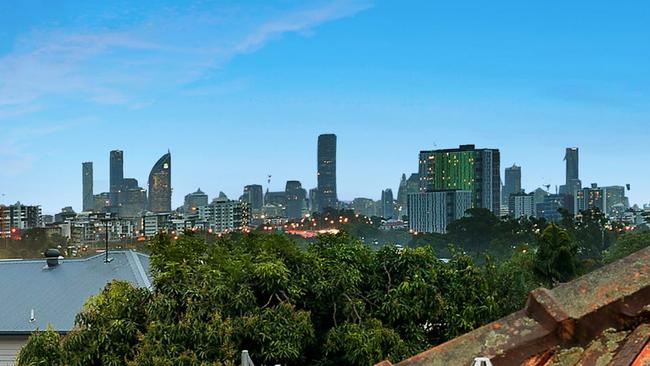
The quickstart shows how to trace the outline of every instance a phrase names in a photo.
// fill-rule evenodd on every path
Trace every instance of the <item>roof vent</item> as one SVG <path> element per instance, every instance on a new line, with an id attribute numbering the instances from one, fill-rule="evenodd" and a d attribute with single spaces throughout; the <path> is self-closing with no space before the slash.
<path id="1" fill-rule="evenodd" d="M 490 359 L 486 357 L 478 357 L 474 359 L 473 366 L 493 366 Z"/>
<path id="2" fill-rule="evenodd" d="M 55 267 L 59 265 L 61 260 L 63 260 L 63 256 L 61 256 L 60 251 L 57 249 L 47 249 L 44 254 L 46 258 L 47 267 L 46 268 L 50 269 Z"/>

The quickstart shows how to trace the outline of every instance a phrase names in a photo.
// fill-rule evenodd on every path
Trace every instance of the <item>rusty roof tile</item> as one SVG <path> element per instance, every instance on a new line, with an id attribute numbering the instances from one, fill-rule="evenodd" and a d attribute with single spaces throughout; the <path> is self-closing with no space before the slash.
<path id="1" fill-rule="evenodd" d="M 631 366 L 650 366 L 650 343 L 648 343 L 638 356 L 634 362 Z"/>
<path id="2" fill-rule="evenodd" d="M 609 329 L 604 332 L 602 336 L 595 340 L 587 347 L 579 361 L 575 366 L 579 366 L 610 365 L 610 363 L 619 348 L 624 342 L 627 336 L 631 332 L 624 331 L 618 332 L 613 329 Z"/>
<path id="3" fill-rule="evenodd" d="M 641 352 L 645 346 L 650 340 L 650 324 L 643 324 L 636 328 L 627 338 L 625 342 L 621 347 L 612 361 L 612 365 L 630 365 L 637 357 Z"/>

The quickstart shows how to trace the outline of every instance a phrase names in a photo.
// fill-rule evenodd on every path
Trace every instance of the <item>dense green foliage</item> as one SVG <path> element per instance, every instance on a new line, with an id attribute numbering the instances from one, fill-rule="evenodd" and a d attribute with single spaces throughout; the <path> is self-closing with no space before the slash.
<path id="1" fill-rule="evenodd" d="M 565 282 L 575 277 L 578 272 L 578 261 L 577 256 L 578 252 L 578 248 L 576 244 L 572 242 L 567 232 L 554 224 L 550 224 L 543 232 L 539 240 L 539 245 L 535 259 L 535 270 L 541 277 L 548 280 L 552 283 Z"/>
<path id="2" fill-rule="evenodd" d="M 484 210 L 471 210 L 469 216 L 450 225 L 448 234 L 413 235 L 412 245 L 405 248 L 390 245 L 374 248 L 346 233 L 320 236 L 310 243 L 298 243 L 285 235 L 261 233 L 234 234 L 206 241 L 204 235 L 190 232 L 176 240 L 162 234 L 149 244 L 154 288 L 152 292 L 114 281 L 102 292 L 89 300 L 77 318 L 77 329 L 63 337 L 49 331 L 34 334 L 20 355 L 20 365 L 197 365 L 237 365 L 240 351 L 248 350 L 257 364 L 310 365 L 371 365 L 383 359 L 399 360 L 450 339 L 521 308 L 530 290 L 570 280 L 605 261 L 615 260 L 647 245 L 650 241 L 648 232 L 620 234 L 620 228 L 606 222 L 598 212 L 591 212 L 577 219 L 567 216 L 557 225 L 533 219 L 499 219 Z M 362 223 L 348 220 L 347 231 L 360 230 L 372 233 L 378 228 L 361 228 Z"/>
<path id="3" fill-rule="evenodd" d="M 609 263 L 624 257 L 644 248 L 650 246 L 650 230 L 646 231 L 642 231 L 638 233 L 629 233 L 625 234 L 618 239 L 615 244 L 606 251 L 604 257 L 605 262 Z"/>
<path id="4" fill-rule="evenodd" d="M 64 358 L 63 348 L 61 345 L 61 337 L 59 334 L 48 327 L 46 331 L 40 332 L 31 337 L 29 341 L 24 347 L 21 352 L 19 365 L 27 366 L 36 366 L 61 365 Z"/>
<path id="5" fill-rule="evenodd" d="M 21 354 L 20 365 L 27 365 L 46 356 L 49 365 L 230 365 L 237 361 L 239 350 L 248 349 L 255 362 L 269 364 L 368 365 L 383 359 L 398 360 L 486 323 L 510 311 L 512 299 L 503 300 L 499 297 L 508 278 L 495 279 L 486 272 L 493 269 L 475 265 L 471 258 L 459 252 L 454 253 L 448 265 L 439 261 L 430 247 L 399 249 L 389 245 L 377 251 L 344 234 L 323 236 L 304 249 L 282 235 L 260 234 L 226 237 L 212 244 L 189 234 L 175 241 L 162 235 L 151 243 L 151 260 L 155 289 L 152 293 L 120 282 L 113 282 L 101 293 L 89 300 L 77 318 L 77 329 L 59 339 L 49 332 L 35 334 Z M 47 344 L 48 356 L 41 352 L 40 344 Z"/>

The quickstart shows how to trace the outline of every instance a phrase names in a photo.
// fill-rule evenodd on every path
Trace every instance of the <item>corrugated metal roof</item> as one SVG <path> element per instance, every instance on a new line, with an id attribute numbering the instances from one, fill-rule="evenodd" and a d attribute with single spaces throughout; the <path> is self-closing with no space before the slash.
<path id="1" fill-rule="evenodd" d="M 104 253 L 82 259 L 65 259 L 56 267 L 47 270 L 45 259 L 31 260 L 12 260 L 0 261 L 0 334 L 15 334 L 30 333 L 37 329 L 46 329 L 49 323 L 55 331 L 66 332 L 73 328 L 75 316 L 81 309 L 87 298 L 100 292 L 106 284 L 115 279 L 127 281 L 139 287 L 152 288 L 149 270 L 149 256 L 131 251 L 111 251 L 108 256 L 113 259 L 108 263 L 104 262 Z M 34 313 L 34 320 L 30 321 L 32 309 Z"/>

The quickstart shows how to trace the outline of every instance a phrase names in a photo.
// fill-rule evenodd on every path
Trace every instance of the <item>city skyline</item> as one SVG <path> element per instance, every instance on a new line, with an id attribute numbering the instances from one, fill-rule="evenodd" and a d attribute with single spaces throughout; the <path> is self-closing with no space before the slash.
<path id="1" fill-rule="evenodd" d="M 386 187 L 397 193 L 400 177 L 417 171 L 417 152 L 468 144 L 501 150 L 501 166 L 522 166 L 522 186 L 529 191 L 547 184 L 565 184 L 564 149 L 575 146 L 580 148 L 580 178 L 585 187 L 594 182 L 602 186 L 631 184 L 630 201 L 637 204 L 650 203 L 650 174 L 645 167 L 650 109 L 650 78 L 644 61 L 650 53 L 647 13 L 638 9 L 649 5 L 634 2 L 618 6 L 582 1 L 565 4 L 524 4 L 508 1 L 488 7 L 414 2 L 408 7 L 389 2 L 320 1 L 307 4 L 251 2 L 244 6 L 208 1 L 185 7 L 172 1 L 144 2 L 124 13 L 122 3 L 103 4 L 99 2 L 44 4 L 28 0 L 16 6 L 0 4 L 0 81 L 0 202 L 42 204 L 45 213 L 56 213 L 65 205 L 81 209 L 80 162 L 94 161 L 94 192 L 109 192 L 107 152 L 118 148 L 125 153 L 124 171 L 145 186 L 151 165 L 169 148 L 174 155 L 173 208 L 183 205 L 183 197 L 200 187 L 213 198 L 221 191 L 236 199 L 246 184 L 265 184 L 267 174 L 272 174 L 271 191 L 282 191 L 287 180 L 299 180 L 306 190 L 316 187 L 316 137 L 322 133 L 337 134 L 337 196 L 342 201 L 364 196 L 378 200 Z M 236 24 L 218 22 L 224 14 L 235 14 Z"/>
<path id="2" fill-rule="evenodd" d="M 0 304 L 0 366 L 103 364 L 150 365 L 325 365 L 374 366 L 583 364 L 650 365 L 650 177 L 648 143 L 650 135 L 650 1 L 389 0 L 0 0 Z"/>
<path id="3" fill-rule="evenodd" d="M 92 163 L 94 174 L 93 185 L 95 195 L 104 192 L 108 192 L 110 187 L 109 181 L 110 173 L 110 159 L 105 159 L 108 163 L 100 161 L 87 161 L 79 162 L 82 166 L 87 163 Z M 251 182 L 250 184 L 262 186 L 262 190 L 277 191 L 284 192 L 286 183 L 296 181 L 300 182 L 305 189 L 317 188 L 317 175 L 315 171 L 313 177 L 299 177 L 296 179 L 289 179 L 285 181 L 278 181 L 272 178 L 272 183 L 269 185 L 266 180 L 268 176 L 261 177 L 259 182 Z M 237 199 L 244 193 L 244 189 L 248 184 L 241 183 L 237 192 L 237 188 L 238 180 L 235 178 L 230 181 L 230 186 L 235 187 L 232 192 L 221 189 L 217 186 L 210 189 L 205 189 L 206 194 L 212 199 L 215 198 L 222 192 L 226 193 L 230 199 Z M 47 214 L 53 214 L 59 212 L 61 207 L 70 206 L 81 211 L 83 196 L 83 179 L 79 179 L 77 175 L 76 179 L 79 181 L 79 191 L 74 193 L 78 196 L 78 203 L 74 201 L 58 208 L 54 207 L 49 207 L 41 203 L 34 203 L 22 200 L 20 203 L 37 204 L 43 207 L 43 212 Z M 382 188 L 377 192 L 372 191 L 352 197 L 339 198 L 340 201 L 346 202 L 350 202 L 355 198 L 370 198 L 379 201 L 381 200 L 383 191 L 386 189 L 398 190 L 400 182 L 398 177 L 394 185 Z M 174 192 L 172 196 L 172 204 L 171 209 L 174 210 L 178 207 L 183 206 L 185 196 L 194 192 L 196 188 L 190 189 L 186 192 L 177 190 L 174 178 L 172 180 L 172 189 Z M 128 171 L 150 170 L 151 163 L 149 168 L 135 167 L 128 163 L 129 158 L 125 158 L 123 164 L 129 166 Z M 553 193 L 560 190 L 563 182 L 552 184 L 548 192 Z M 612 182 L 608 184 L 595 180 L 600 185 L 611 185 L 624 186 L 631 183 Z M 546 188 L 542 186 L 529 187 L 522 183 L 522 188 L 529 192 L 539 188 Z M 505 183 L 505 171 L 510 166 L 502 167 L 501 166 L 501 173 L 502 182 Z M 96 166 L 104 166 L 105 164 L 106 170 L 105 174 L 97 171 Z M 559 169 L 565 171 L 566 169 L 564 161 L 559 161 Z M 418 173 L 417 161 L 413 172 L 405 171 L 404 174 Z M 314 158 L 312 163 L 316 168 L 317 164 L 317 155 L 314 151 Z M 129 157 L 128 151 L 120 149 L 119 152 Z M 637 204 L 642 205 L 647 202 L 636 202 L 631 199 L 631 204 Z M 158 165 L 161 161 L 170 154 L 165 154 L 157 162 Z M 313 181 L 313 187 L 310 185 L 305 185 L 305 182 Z M 522 175 L 522 182 L 525 182 L 525 171 Z M 207 186 L 199 182 L 195 182 L 201 187 Z M 456 149 L 456 147 L 449 146 L 444 149 Z M 99 186 L 96 182 L 104 182 L 105 184 Z M 413 154 L 417 157 L 421 151 L 418 151 Z M 634 191 L 629 191 L 625 193 L 634 198 L 630 193 Z M 16 202 L 0 202 L 1 203 L 10 204 Z M 145 179 L 138 176 L 137 180 Z M 317 146 L 316 141 L 312 145 Z M 592 183 L 589 183 L 584 186 L 586 187 Z M 337 175 L 340 175 L 337 170 Z M 522 166 L 517 164 L 518 167 Z"/>

